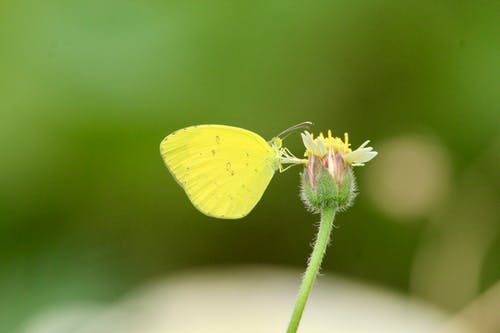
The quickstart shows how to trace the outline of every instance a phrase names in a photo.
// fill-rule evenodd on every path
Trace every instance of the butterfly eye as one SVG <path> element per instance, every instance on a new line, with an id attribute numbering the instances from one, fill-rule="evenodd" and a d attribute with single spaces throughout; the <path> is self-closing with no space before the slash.
<path id="1" fill-rule="evenodd" d="M 282 146 L 282 139 L 278 137 L 274 137 L 272 140 L 272 146 L 273 146 L 278 149 L 280 149 Z"/>

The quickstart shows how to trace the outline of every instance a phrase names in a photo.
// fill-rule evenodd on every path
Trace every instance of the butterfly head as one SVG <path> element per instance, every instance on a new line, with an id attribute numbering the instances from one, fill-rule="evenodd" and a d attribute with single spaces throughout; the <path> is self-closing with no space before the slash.
<path id="1" fill-rule="evenodd" d="M 275 170 L 282 172 L 286 171 L 290 166 L 298 165 L 307 163 L 307 159 L 301 159 L 292 154 L 289 149 L 283 146 L 283 139 L 279 137 L 273 137 L 269 142 L 274 152 L 274 166 Z M 289 165 L 285 167 L 282 166 L 285 164 Z"/>
<path id="2" fill-rule="evenodd" d="M 275 137 L 271 139 L 270 143 L 274 150 L 276 150 L 278 153 L 281 148 L 282 148 L 283 144 L 283 140 L 279 137 Z"/>

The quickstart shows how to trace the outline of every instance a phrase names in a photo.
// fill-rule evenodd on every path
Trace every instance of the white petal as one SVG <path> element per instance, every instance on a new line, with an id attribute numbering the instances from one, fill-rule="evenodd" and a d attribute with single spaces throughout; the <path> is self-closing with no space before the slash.
<path id="1" fill-rule="evenodd" d="M 352 152 L 345 155 L 344 158 L 345 161 L 354 165 L 358 164 L 363 164 L 369 161 L 375 157 L 378 154 L 375 150 L 374 152 L 372 147 L 368 147 L 364 148 L 359 148 Z"/>
<path id="2" fill-rule="evenodd" d="M 315 155 L 320 156 L 324 156 L 326 153 L 326 149 L 323 143 L 323 147 L 321 147 L 322 142 L 318 141 L 319 142 L 321 142 L 321 144 L 316 143 L 311 136 L 309 132 L 305 131 L 305 132 L 301 134 L 302 139 L 305 147 L 309 150 Z"/>
<path id="3" fill-rule="evenodd" d="M 370 142 L 370 140 L 366 140 L 359 148 L 358 146 L 358 149 L 363 148 Z"/>
<path id="4" fill-rule="evenodd" d="M 319 149 L 319 154 L 320 152 L 319 156 L 322 156 L 326 154 L 327 152 L 327 150 L 325 146 L 323 141 L 320 138 L 317 145 Z"/>
<path id="5" fill-rule="evenodd" d="M 307 149 L 313 152 L 314 152 L 315 148 L 315 144 L 310 135 L 306 130 L 303 134 L 302 132 L 301 135 L 304 145 L 306 148 Z"/>

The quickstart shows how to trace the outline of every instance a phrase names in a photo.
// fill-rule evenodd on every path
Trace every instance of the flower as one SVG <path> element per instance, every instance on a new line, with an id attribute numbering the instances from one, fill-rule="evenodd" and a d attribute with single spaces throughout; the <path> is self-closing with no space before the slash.
<path id="1" fill-rule="evenodd" d="M 378 153 L 371 147 L 367 147 L 369 141 L 365 141 L 360 147 L 353 151 L 351 150 L 347 132 L 344 135 L 344 140 L 332 136 L 332 132 L 329 129 L 327 138 L 321 133 L 316 138 L 310 133 L 306 131 L 300 135 L 306 148 L 305 155 L 308 158 L 303 175 L 303 198 L 307 205 L 313 210 L 318 210 L 332 204 L 337 208 L 346 208 L 351 204 L 355 194 L 355 182 L 352 170 L 352 166 L 362 166 L 367 162 L 374 158 Z"/>

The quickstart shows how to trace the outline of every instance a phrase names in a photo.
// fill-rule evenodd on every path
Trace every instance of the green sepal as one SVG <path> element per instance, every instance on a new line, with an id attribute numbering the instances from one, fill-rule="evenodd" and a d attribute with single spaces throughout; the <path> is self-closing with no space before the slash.
<path id="1" fill-rule="evenodd" d="M 356 195 L 356 190 L 355 179 L 353 174 L 351 168 L 348 168 L 342 178 L 341 184 L 338 184 L 330 174 L 326 168 L 322 167 L 319 171 L 314 180 L 314 184 L 310 184 L 305 170 L 301 175 L 302 186 L 301 197 L 308 209 L 313 212 L 317 213 L 326 208 L 334 208 L 337 210 L 345 210 L 351 205 Z"/>

